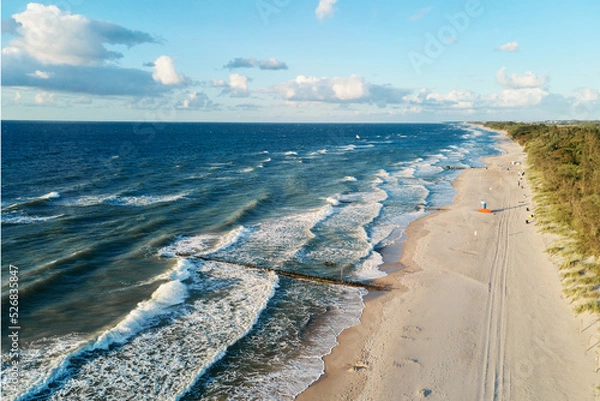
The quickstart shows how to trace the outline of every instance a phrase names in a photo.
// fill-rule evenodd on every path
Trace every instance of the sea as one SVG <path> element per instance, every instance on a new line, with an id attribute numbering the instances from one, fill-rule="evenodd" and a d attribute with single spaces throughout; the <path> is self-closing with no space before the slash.
<path id="1" fill-rule="evenodd" d="M 277 271 L 289 271 L 321 277 L 367 282 L 383 276 L 384 248 L 402 243 L 408 223 L 453 201 L 455 193 L 452 183 L 464 168 L 482 167 L 481 157 L 498 154 L 493 133 L 463 124 L 355 124 L 47 122 L 3 121 L 1 126 L 2 162 L 2 395 L 5 400 L 292 400 L 324 372 L 323 357 L 336 345 L 339 332 L 359 323 L 368 290 L 283 276 Z"/>

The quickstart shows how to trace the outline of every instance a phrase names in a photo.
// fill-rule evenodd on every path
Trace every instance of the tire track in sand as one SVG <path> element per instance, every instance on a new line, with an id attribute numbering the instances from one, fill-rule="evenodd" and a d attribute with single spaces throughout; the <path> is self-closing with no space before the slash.
<path id="1" fill-rule="evenodd" d="M 488 296 L 486 306 L 486 316 L 484 336 L 481 343 L 483 347 L 483 360 L 482 373 L 480 377 L 480 393 L 478 399 L 484 401 L 490 400 L 497 401 L 510 399 L 510 391 L 511 373 L 509 369 L 509 364 L 505 363 L 508 313 L 508 308 L 506 304 L 508 288 L 509 248 L 509 231 L 512 212 L 509 201 L 511 197 L 507 193 L 503 200 L 503 206 L 504 210 L 498 213 L 499 219 L 494 254 L 491 265 L 488 286 Z"/>

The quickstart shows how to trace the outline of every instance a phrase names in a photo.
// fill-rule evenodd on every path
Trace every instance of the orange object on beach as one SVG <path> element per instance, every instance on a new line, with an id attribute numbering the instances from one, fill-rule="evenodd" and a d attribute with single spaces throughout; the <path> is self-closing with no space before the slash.
<path id="1" fill-rule="evenodd" d="M 482 213 L 492 214 L 492 210 L 486 208 L 482 208 L 478 210 L 481 214 Z"/>

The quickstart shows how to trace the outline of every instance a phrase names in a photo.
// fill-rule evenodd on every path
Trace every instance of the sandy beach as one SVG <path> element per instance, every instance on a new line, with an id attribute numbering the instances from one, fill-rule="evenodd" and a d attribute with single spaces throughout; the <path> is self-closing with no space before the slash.
<path id="1" fill-rule="evenodd" d="M 596 373 L 597 351 L 590 342 L 590 332 L 599 330 L 573 314 L 572 308 L 563 297 L 557 268 L 545 251 L 551 242 L 535 225 L 525 223 L 531 213 L 531 192 L 526 179 L 520 180 L 520 171 L 526 171 L 523 149 L 504 135 L 499 135 L 497 144 L 507 153 L 486 159 L 488 168 L 466 170 L 455 182 L 458 194 L 452 206 L 413 222 L 410 226 L 400 262 L 404 267 L 381 280 L 395 288 L 390 293 L 370 295 L 360 324 L 343 332 L 339 339 L 340 344 L 325 358 L 326 374 L 296 399 L 301 400 L 519 400 L 594 400 L 598 377 Z M 482 198 L 494 214 L 478 213 Z"/>

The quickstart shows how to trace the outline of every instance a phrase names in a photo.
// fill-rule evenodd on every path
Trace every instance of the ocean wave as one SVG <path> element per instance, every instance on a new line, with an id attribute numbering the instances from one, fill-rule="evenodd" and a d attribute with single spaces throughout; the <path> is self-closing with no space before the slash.
<path id="1" fill-rule="evenodd" d="M 167 313 L 169 307 L 183 303 L 188 295 L 187 287 L 180 281 L 189 278 L 190 272 L 185 270 L 193 267 L 186 260 L 178 262 L 178 267 L 174 272 L 174 280 L 163 284 L 156 289 L 152 295 L 150 300 L 143 301 L 120 322 L 114 327 L 100 335 L 92 347 L 92 349 L 105 349 L 114 344 L 120 344 L 124 343 L 144 329 L 147 325 L 152 324 L 152 320 L 163 314 Z"/>
<path id="2" fill-rule="evenodd" d="M 53 191 L 51 192 L 46 194 L 39 197 L 38 199 L 43 200 L 52 199 L 56 199 L 61 197 L 60 193 L 55 191 Z"/>
<path id="3" fill-rule="evenodd" d="M 99 335 L 95 341 L 78 342 L 63 353 L 54 349 L 37 351 L 58 356 L 40 370 L 40 366 L 26 363 L 21 366 L 27 377 L 37 377 L 26 383 L 25 390 L 15 398 L 23 401 L 36 399 L 42 394 L 49 399 L 88 400 L 92 394 L 107 400 L 121 400 L 137 393 L 156 399 L 179 399 L 189 390 L 208 368 L 222 358 L 229 347 L 247 334 L 255 325 L 268 302 L 273 296 L 278 285 L 277 275 L 271 272 L 248 270 L 224 263 L 194 261 L 187 259 L 179 259 L 171 281 L 160 286 L 147 301 L 141 303 L 115 326 Z M 185 300 L 192 293 L 205 295 L 191 302 Z M 168 318 L 168 325 L 156 325 L 157 318 Z M 77 359 L 77 368 L 72 364 Z M 118 348 L 111 344 L 121 344 Z"/>
<path id="4" fill-rule="evenodd" d="M 117 197 L 114 195 L 89 195 L 85 196 L 81 196 L 73 199 L 65 199 L 62 203 L 67 206 L 90 206 L 102 204 L 106 201 L 111 200 Z"/>
<path id="5" fill-rule="evenodd" d="M 415 168 L 413 167 L 406 167 L 396 174 L 398 177 L 405 178 L 414 178 L 415 170 Z"/>
<path id="6" fill-rule="evenodd" d="M 312 156 L 325 155 L 327 153 L 327 149 L 319 149 L 321 150 L 314 151 L 309 153 L 308 156 Z"/>
<path id="7" fill-rule="evenodd" d="M 225 233 L 206 233 L 191 237 L 179 237 L 174 243 L 159 250 L 158 255 L 165 257 L 177 257 L 177 255 L 207 255 L 227 248 L 234 244 L 252 232 L 243 226 L 239 226 Z"/>
<path id="8" fill-rule="evenodd" d="M 376 177 L 377 177 L 386 181 L 391 179 L 392 177 L 386 170 L 382 169 L 381 169 L 376 173 Z"/>
<path id="9" fill-rule="evenodd" d="M 15 199 L 18 201 L 8 206 L 3 208 L 2 211 L 7 211 L 29 206 L 32 206 L 38 204 L 44 203 L 50 200 L 57 199 L 61 197 L 60 193 L 56 191 L 53 191 L 38 197 L 28 198 L 23 199 L 21 198 Z"/>
<path id="10" fill-rule="evenodd" d="M 117 206 L 138 206 L 138 207 L 161 203 L 173 202 L 185 197 L 189 194 L 187 193 L 179 193 L 181 194 L 154 196 L 156 195 L 126 196 L 112 194 L 110 195 L 86 195 L 73 198 L 65 198 L 60 204 L 67 206 L 72 206 L 85 207 L 105 204 Z"/>
<path id="11" fill-rule="evenodd" d="M 355 182 L 358 180 L 354 177 L 352 176 L 345 176 L 342 180 L 342 181 L 347 182 Z"/>
<path id="12" fill-rule="evenodd" d="M 237 222 L 241 219 L 248 214 L 263 202 L 264 202 L 269 198 L 269 194 L 261 194 L 255 199 L 251 200 L 236 210 L 230 215 L 224 218 L 223 220 L 225 224 L 233 224 Z"/>
<path id="13" fill-rule="evenodd" d="M 188 193 L 183 193 L 174 195 L 152 196 L 122 196 L 110 197 L 103 200 L 102 203 L 121 206 L 146 206 L 160 203 L 164 203 L 173 202 L 185 197 Z"/>
<path id="14" fill-rule="evenodd" d="M 225 250 L 222 249 L 213 253 L 217 258 L 221 259 L 262 266 L 277 266 L 293 259 L 294 255 L 309 241 L 314 238 L 313 228 L 330 217 L 334 212 L 332 205 L 328 204 L 319 208 L 264 221 L 249 228 L 248 235 L 243 236 L 234 246 Z"/>
<path id="15" fill-rule="evenodd" d="M 365 280 L 371 280 L 382 277 L 386 276 L 387 274 L 379 269 L 379 267 L 383 262 L 383 258 L 381 254 L 373 250 L 368 257 L 360 263 L 358 267 L 353 273 L 354 276 L 360 279 Z"/>
<path id="16" fill-rule="evenodd" d="M 19 224 L 27 224 L 43 222 L 55 220 L 65 216 L 64 214 L 48 216 L 31 216 L 21 212 L 12 212 L 10 213 L 2 214 L 1 218 L 2 224 L 18 225 Z"/>
<path id="17" fill-rule="evenodd" d="M 386 199 L 387 195 L 385 191 L 375 188 L 373 192 L 361 192 L 339 195 L 332 199 L 340 203 L 332 214 L 320 224 L 316 233 L 319 237 L 319 245 L 301 249 L 296 253 L 295 257 L 304 263 L 337 266 L 341 269 L 353 265 L 368 255 L 374 249 L 366 229 L 380 214 L 383 206 L 380 202 Z"/>
<path id="18" fill-rule="evenodd" d="M 355 150 L 357 147 L 356 145 L 352 144 L 349 145 L 341 146 L 337 148 L 338 150 L 343 152 Z"/>
<path id="19" fill-rule="evenodd" d="M 6 373 L 2 375 L 2 395 L 11 400 L 23 400 L 32 399 L 32 395 L 44 387 L 44 383 L 48 382 L 51 374 L 59 369 L 65 364 L 65 356 L 76 354 L 88 344 L 88 339 L 75 334 L 52 338 L 45 338 L 29 344 L 28 346 L 20 349 L 19 382 L 19 386 L 10 383 L 10 377 Z M 6 353 L 2 353 L 2 373 L 10 371 L 10 361 Z"/>
<path id="20" fill-rule="evenodd" d="M 338 195 L 334 196 L 333 196 L 325 198 L 326 201 L 330 204 L 334 206 L 336 206 L 340 204 L 340 203 L 338 199 L 336 199 L 336 196 L 340 196 Z"/>
<path id="21" fill-rule="evenodd" d="M 338 343 L 337 339 L 342 330 L 360 323 L 360 318 L 364 308 L 363 297 L 366 292 L 360 289 L 337 286 L 324 288 L 305 283 L 299 284 L 287 289 L 285 297 L 278 301 L 278 309 L 269 311 L 274 315 L 256 330 L 244 348 L 244 355 L 226 362 L 231 363 L 243 363 L 245 368 L 241 372 L 231 368 L 213 377 L 199 392 L 190 392 L 190 399 L 258 400 L 279 400 L 291 401 L 324 373 L 323 357 L 329 354 Z M 273 353 L 267 369 L 253 369 L 249 371 L 247 365 L 240 359 L 261 361 L 266 341 Z M 300 327 L 295 326 L 294 322 L 299 320 L 305 323 Z M 285 335 L 290 332 L 298 333 L 292 338 Z M 323 313 L 315 313 L 315 308 L 323 310 Z M 309 294 L 313 297 L 308 303 L 306 299 Z"/>

